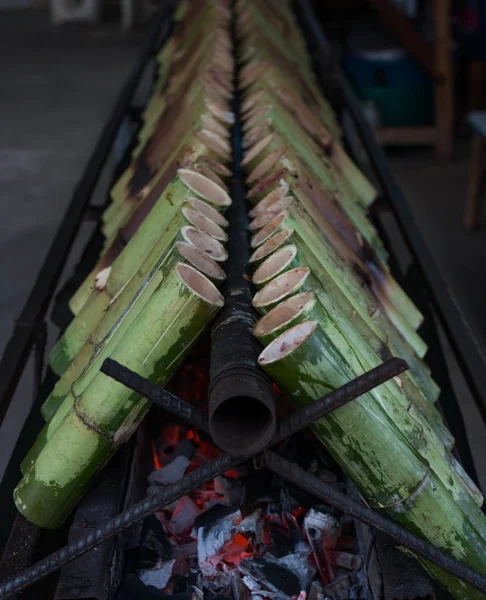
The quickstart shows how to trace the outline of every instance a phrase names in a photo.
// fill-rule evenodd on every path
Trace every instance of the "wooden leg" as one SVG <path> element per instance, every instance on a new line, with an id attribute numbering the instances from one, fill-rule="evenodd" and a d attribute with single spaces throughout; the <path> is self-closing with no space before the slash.
<path id="1" fill-rule="evenodd" d="M 478 226 L 479 202 L 479 194 L 481 185 L 482 173 L 482 164 L 484 141 L 484 137 L 476 134 L 474 134 L 472 141 L 472 147 L 470 177 L 468 188 L 464 218 L 464 226 L 468 229 L 473 229 Z"/>
<path id="2" fill-rule="evenodd" d="M 451 0 L 432 0 L 434 13 L 435 37 L 434 47 L 435 53 L 436 72 L 440 75 L 441 81 L 435 82 L 435 122 L 437 130 L 437 149 L 440 155 L 445 158 L 450 158 L 452 153 L 453 139 L 454 111 L 452 55 L 450 18 L 451 14 Z"/>

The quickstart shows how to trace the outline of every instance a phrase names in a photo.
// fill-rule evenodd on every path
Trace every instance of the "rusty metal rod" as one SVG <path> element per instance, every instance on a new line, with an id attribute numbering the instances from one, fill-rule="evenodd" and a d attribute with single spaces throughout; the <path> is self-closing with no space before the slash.
<path id="1" fill-rule="evenodd" d="M 387 534 L 409 550 L 483 593 L 486 593 L 486 577 L 460 561 L 438 549 L 428 542 L 417 536 L 379 513 L 352 499 L 332 486 L 309 474 L 294 463 L 286 460 L 271 451 L 266 450 L 263 454 L 262 465 L 282 477 L 345 513 L 373 528 Z"/>

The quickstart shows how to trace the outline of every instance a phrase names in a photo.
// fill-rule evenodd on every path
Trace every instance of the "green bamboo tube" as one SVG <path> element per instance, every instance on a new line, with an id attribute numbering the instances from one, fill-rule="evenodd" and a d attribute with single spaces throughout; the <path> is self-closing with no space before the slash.
<path id="1" fill-rule="evenodd" d="M 148 254 L 135 269 L 124 285 L 120 285 L 119 289 L 116 293 L 107 286 L 97 292 L 70 324 L 51 351 L 49 355 L 49 359 L 52 369 L 60 375 L 64 373 L 111 306 L 123 293 L 123 302 L 128 302 L 131 294 L 136 292 L 140 284 L 140 279 L 146 277 L 158 259 L 175 242 L 182 241 L 196 247 L 217 262 L 224 262 L 227 258 L 227 252 L 221 243 L 206 233 L 190 225 L 184 225 L 179 230 L 173 229 L 166 232 L 158 238 Z M 117 302 L 118 307 L 124 308 L 123 304 Z M 177 223 L 184 223 L 183 218 Z"/>
<path id="2" fill-rule="evenodd" d="M 257 269 L 253 275 L 252 281 L 257 289 L 261 289 L 270 281 L 279 275 L 287 271 L 304 265 L 297 259 L 297 247 L 294 245 L 286 245 L 277 250 L 266 259 L 262 263 Z"/>
<path id="3" fill-rule="evenodd" d="M 149 402 L 114 380 L 98 372 L 83 392 L 75 398 L 74 405 L 48 441 L 14 492 L 14 498 L 19 511 L 30 521 L 41 527 L 56 528 L 63 522 L 87 489 L 94 476 L 103 466 L 119 445 L 128 439 L 135 429 L 148 408 Z M 223 297 L 212 283 L 194 268 L 184 264 L 177 264 L 161 283 L 137 318 L 111 353 L 111 357 L 153 381 L 164 385 L 183 360 L 196 340 L 224 303 Z"/>
<path id="4" fill-rule="evenodd" d="M 152 247 L 161 236 L 173 234 L 172 229 L 179 230 L 178 222 L 182 217 L 179 210 L 187 199 L 192 196 L 189 190 L 214 205 L 222 208 L 231 205 L 231 200 L 227 192 L 200 174 L 187 169 L 179 169 L 178 173 L 165 188 L 152 208 L 141 206 L 139 213 L 135 213 L 122 236 L 129 239 L 125 247 L 121 249 L 119 240 L 116 240 L 70 300 L 69 305 L 73 313 L 77 315 L 89 298 L 96 295 L 96 278 L 102 270 L 110 268 L 108 280 L 106 286 L 111 295 L 115 296 L 136 269 Z M 148 215 L 145 214 L 146 210 L 150 211 Z"/>
<path id="5" fill-rule="evenodd" d="M 366 178 L 341 148 L 340 144 L 329 136 L 330 144 L 329 157 L 322 163 L 322 148 L 317 145 L 314 139 L 297 124 L 297 120 L 287 112 L 283 112 L 278 98 L 267 88 L 265 92 L 265 97 L 260 101 L 262 106 L 270 106 L 270 109 L 260 110 L 256 107 L 248 122 L 253 128 L 264 120 L 267 122 L 265 130 L 267 134 L 273 133 L 278 134 L 271 145 L 266 148 L 266 152 L 274 150 L 276 144 L 283 145 L 291 144 L 318 176 L 329 185 L 331 181 L 335 187 L 339 179 L 345 179 L 346 187 L 342 189 L 347 193 L 343 198 L 344 203 L 350 202 L 358 208 L 373 202 L 376 197 L 376 191 Z M 326 173 L 325 165 L 330 166 L 337 177 L 329 179 L 329 174 Z M 250 168 L 255 168 L 255 155 L 250 164 Z M 261 89 L 263 84 L 258 83 L 257 91 Z M 247 135 L 249 131 L 248 125 L 246 131 Z"/>
<path id="6" fill-rule="evenodd" d="M 172 170 L 179 166 L 190 166 L 201 156 L 205 154 L 213 158 L 221 158 L 222 149 L 217 152 L 218 148 L 214 141 L 220 139 L 217 135 L 205 130 L 190 129 L 187 135 L 179 137 L 179 143 L 150 179 L 143 191 L 143 198 L 147 198 L 166 177 L 166 170 Z M 138 195 L 128 194 L 125 200 L 121 203 L 109 205 L 102 218 L 103 222 L 102 233 L 108 238 L 112 238 L 130 219 L 142 202 Z M 230 158 L 225 154 L 224 159 Z"/>
<path id="7" fill-rule="evenodd" d="M 317 230 L 313 231 L 299 206 L 291 207 L 292 201 L 290 197 L 285 197 L 271 205 L 269 209 L 257 217 L 250 225 L 254 230 L 260 225 L 260 232 L 256 233 L 254 239 L 254 244 L 258 245 L 263 240 L 267 239 L 274 232 L 276 227 L 281 228 L 283 224 L 290 225 L 300 231 L 307 241 L 313 240 L 313 247 L 316 253 L 319 243 L 319 234 Z M 397 311 L 389 299 L 375 284 L 371 289 L 391 323 L 407 341 L 420 358 L 424 356 L 428 347 L 399 311 Z M 368 315 L 376 314 L 377 305 L 371 303 L 371 290 L 368 294 L 369 298 L 365 298 L 365 288 L 357 282 L 354 289 L 350 290 L 355 298 L 359 300 Z M 286 209 L 293 218 L 301 220 L 300 226 L 282 219 L 278 220 L 279 214 L 285 214 Z M 341 260 L 338 268 L 347 272 L 349 281 L 355 279 L 355 272 L 351 272 L 349 268 Z M 381 329 L 388 333 L 389 327 L 380 319 Z M 334 252 L 334 263 L 338 261 L 338 256 Z M 327 254 L 321 251 L 320 255 Z M 332 250 L 328 247 L 328 253 Z M 421 319 L 421 314 L 417 312 Z"/>
<path id="8" fill-rule="evenodd" d="M 317 422 L 313 427 L 318 438 L 328 449 L 343 469 L 358 485 L 369 504 L 423 537 L 481 572 L 485 573 L 486 520 L 479 508 L 471 503 L 468 515 L 453 498 L 436 475 L 418 455 L 416 450 L 404 437 L 397 422 L 392 422 L 389 417 L 367 393 Z M 334 351 L 332 343 L 315 321 L 306 321 L 287 331 L 266 348 L 260 356 L 259 363 L 296 406 L 300 407 L 313 401 L 346 380 L 346 374 L 342 372 L 343 358 Z"/>
<path id="9" fill-rule="evenodd" d="M 319 257 L 322 266 L 330 267 L 331 263 L 330 255 L 331 249 L 327 245 L 327 251 L 323 252 L 325 242 L 320 231 L 312 221 L 310 215 L 302 207 L 299 202 L 294 202 L 287 210 L 281 213 L 260 230 L 251 240 L 251 247 L 256 248 L 279 230 L 291 228 L 296 231 L 315 257 Z M 352 286 L 347 293 L 345 284 L 339 287 L 356 309 L 360 311 L 360 315 L 366 322 L 368 327 L 385 342 L 393 334 L 394 343 L 399 344 L 399 338 L 383 317 L 382 313 L 376 311 L 377 305 L 372 303 L 371 294 L 365 295 L 362 285 L 357 282 L 355 277 L 347 266 L 348 277 L 343 277 L 340 271 L 347 267 L 343 262 L 337 263 L 338 257 L 334 252 L 331 259 L 335 263 L 332 268 L 334 274 L 333 278 L 334 282 L 342 282 Z M 406 342 L 420 359 L 428 349 L 423 341 L 411 327 L 407 332 Z M 375 315 L 376 325 L 373 324 L 370 315 Z M 411 355 L 409 350 L 406 355 Z"/>
<path id="10" fill-rule="evenodd" d="M 412 301 L 398 284 L 387 269 L 381 265 L 377 266 L 371 261 L 368 265 L 372 274 L 373 280 L 376 286 L 381 292 L 392 304 L 407 321 L 412 328 L 418 329 L 424 320 L 423 316 Z"/>
<path id="11" fill-rule="evenodd" d="M 50 421 L 60 404 L 68 393 L 72 385 L 86 368 L 95 361 L 98 369 L 112 346 L 137 316 L 158 285 L 177 262 L 186 262 L 199 270 L 216 285 L 220 285 L 225 279 L 225 273 L 219 265 L 200 249 L 186 242 L 176 242 L 155 259 L 157 246 L 119 296 L 109 305 L 95 329 L 87 336 L 81 349 L 76 355 L 42 406 L 41 413 L 46 421 Z M 211 241 L 204 237 L 203 241 Z"/>
<path id="12" fill-rule="evenodd" d="M 294 233 L 294 229 L 283 229 L 271 236 L 252 253 L 250 257 L 250 265 L 255 269 L 269 256 L 276 250 L 290 240 Z"/>
<path id="13" fill-rule="evenodd" d="M 354 195 L 348 188 L 341 174 L 337 172 L 327 158 L 322 158 L 322 152 L 318 152 L 311 139 L 302 139 L 302 132 L 290 119 L 287 115 L 283 119 L 278 113 L 278 107 L 269 111 L 266 111 L 261 120 L 270 121 L 265 129 L 271 133 L 272 138 L 262 151 L 249 162 L 248 167 L 254 171 L 264 163 L 266 157 L 277 156 L 276 152 L 281 148 L 286 147 L 285 155 L 275 163 L 273 169 L 277 170 L 280 166 L 284 166 L 293 172 L 299 173 L 302 169 L 302 158 L 314 175 L 328 191 L 338 198 L 340 205 L 349 219 L 359 230 L 365 239 L 372 245 L 383 260 L 387 261 L 387 254 L 375 229 L 367 219 L 362 209 L 354 200 Z M 251 148 L 246 155 L 251 155 Z M 268 134 L 263 140 L 268 139 Z"/>
<path id="14" fill-rule="evenodd" d="M 263 345 L 267 345 L 287 329 L 305 320 L 313 319 L 320 323 L 328 323 L 329 315 L 325 310 L 330 304 L 325 297 L 321 296 L 318 301 L 315 293 L 309 291 L 299 293 L 284 300 L 267 313 L 255 326 L 254 333 Z M 416 394 L 414 389 L 400 382 L 402 389 L 395 382 L 385 384 L 398 402 L 407 410 L 423 425 L 432 442 L 438 446 L 439 451 L 443 454 L 443 448 L 449 448 L 454 440 L 445 427 L 439 412 L 428 403 L 420 394 Z M 380 357 L 370 350 L 366 338 L 349 332 L 349 326 L 345 328 L 348 340 L 352 343 L 356 357 L 351 356 L 355 375 L 375 367 L 381 364 Z M 483 500 L 481 493 L 467 476 L 459 476 L 478 504 L 482 504 Z M 333 310 L 329 318 L 336 319 L 342 324 L 346 317 Z M 419 414 L 415 414 L 413 407 L 419 408 Z M 406 374 L 400 378 L 406 382 Z M 447 454 L 448 461 L 452 458 Z M 304 286 L 311 289 L 311 285 Z M 431 427 L 434 433 L 430 432 Z M 316 288 L 315 292 L 320 291 Z"/>
<path id="15" fill-rule="evenodd" d="M 322 242 L 320 248 L 313 253 L 296 232 L 292 232 L 291 236 L 287 236 L 287 240 L 297 247 L 298 253 L 293 262 L 310 268 L 314 272 L 311 278 L 312 284 L 309 291 L 325 288 L 327 301 L 331 307 L 339 307 L 339 312 L 343 314 L 364 339 L 366 339 L 375 355 L 380 357 L 393 355 L 401 357 L 409 362 L 410 371 L 424 393 L 426 398 L 432 402 L 436 400 L 440 390 L 415 355 L 404 343 L 396 343 L 401 341 L 391 328 L 387 328 L 387 335 L 371 321 L 366 310 L 366 305 L 357 303 L 360 290 L 343 286 L 343 282 L 349 285 L 349 277 L 343 277 L 344 272 L 340 265 L 333 265 L 331 255 L 325 252 L 325 247 Z M 377 317 L 378 312 L 371 303 L 367 311 L 374 311 L 373 317 Z M 260 294 L 256 295 L 254 300 L 257 304 L 264 293 L 264 287 Z M 267 312 L 271 306 L 256 307 L 261 312 Z M 276 298 L 275 304 L 284 298 Z M 319 261 L 316 256 L 318 251 Z"/>
<path id="16" fill-rule="evenodd" d="M 445 448 L 440 438 L 440 429 L 436 420 L 433 424 L 422 413 L 415 403 L 415 399 L 406 396 L 395 381 L 390 381 L 370 393 L 390 415 L 399 414 L 402 432 L 417 449 L 421 456 L 430 464 L 457 501 L 462 503 L 467 507 L 471 501 L 481 505 L 483 501 L 482 495 L 469 479 L 457 470 L 457 462 Z M 343 368 L 348 374 L 349 380 L 382 363 L 378 357 L 373 357 L 366 349 L 366 339 L 350 334 L 350 329 L 342 319 L 336 321 L 336 313 L 328 312 L 324 303 L 315 294 L 307 295 L 302 293 L 283 302 L 267 314 L 255 327 L 255 335 L 263 342 L 273 339 L 287 326 L 291 326 L 309 318 L 315 320 L 341 355 L 343 360 Z"/>

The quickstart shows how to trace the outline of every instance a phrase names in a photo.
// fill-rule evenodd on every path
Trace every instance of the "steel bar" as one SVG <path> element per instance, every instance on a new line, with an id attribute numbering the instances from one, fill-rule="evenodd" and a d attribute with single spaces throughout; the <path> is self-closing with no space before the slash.
<path id="1" fill-rule="evenodd" d="M 170 34 L 170 18 L 171 6 L 166 4 L 161 11 L 159 18 L 118 98 L 110 117 L 103 129 L 82 176 L 74 190 L 73 195 L 28 298 L 16 323 L 13 333 L 6 346 L 0 364 L 1 377 L 0 382 L 0 424 L 4 418 L 28 358 L 37 324 L 43 319 L 53 295 L 82 220 L 113 144 L 120 124 L 129 106 L 144 71 L 157 45 L 161 44 Z"/>
<path id="2" fill-rule="evenodd" d="M 215 443 L 225 450 L 244 455 L 254 454 L 267 447 L 275 432 L 276 422 L 273 387 L 271 381 L 257 366 L 257 358 L 261 349 L 252 332 L 257 315 L 252 306 L 253 291 L 250 282 L 250 248 L 247 211 L 241 164 L 242 155 L 239 95 L 235 94 L 232 108 L 236 119 L 232 129 L 233 163 L 233 175 L 230 188 L 232 203 L 226 214 L 229 222 L 228 260 L 225 265 L 227 279 L 222 291 L 225 297 L 225 305 L 213 326 L 212 337 L 209 402 L 209 428 Z M 233 42 L 237 43 L 233 24 Z"/>
<path id="3" fill-rule="evenodd" d="M 329 414 L 336 409 L 366 393 L 381 384 L 395 377 L 409 368 L 405 360 L 393 358 L 356 378 L 341 387 L 293 414 L 278 425 L 276 438 L 271 443 L 275 443 L 310 425 L 317 420 Z"/>
<path id="4" fill-rule="evenodd" d="M 229 454 L 225 454 L 174 483 L 166 487 L 163 491 L 157 492 L 113 518 L 107 520 L 104 524 L 57 551 L 15 576 L 0 585 L 0 599 L 6 598 L 26 588 L 57 570 L 64 565 L 137 522 L 159 510 L 197 488 L 239 464 L 244 459 Z"/>
<path id="5" fill-rule="evenodd" d="M 150 381 L 112 359 L 107 357 L 100 368 L 101 372 L 150 400 L 155 404 L 203 431 L 208 431 L 208 420 L 207 416 L 187 402 Z"/>
<path id="6" fill-rule="evenodd" d="M 271 441 L 271 446 L 305 428 L 317 420 L 329 414 L 336 409 L 366 393 L 396 376 L 408 369 L 407 363 L 401 359 L 393 358 L 367 372 L 327 395 L 293 414 L 278 425 L 276 435 Z M 109 358 L 104 361 L 101 368 L 102 372 L 178 417 L 183 419 L 204 431 L 209 429 L 207 417 L 200 411 L 181 399 L 113 360 Z"/>
<path id="7" fill-rule="evenodd" d="M 335 73 L 344 102 L 352 117 L 381 187 L 386 200 L 391 207 L 409 250 L 424 276 L 424 281 L 429 290 L 432 303 L 436 309 L 442 325 L 483 419 L 486 424 L 486 359 L 475 337 L 433 256 L 415 220 L 403 193 L 397 183 L 383 151 L 364 116 L 359 102 L 350 84 L 341 73 Z M 304 19 L 317 47 L 315 58 L 319 64 L 324 57 L 329 55 L 329 44 L 308 0 L 299 0 L 300 13 Z"/>
<path id="8" fill-rule="evenodd" d="M 366 506 L 352 499 L 332 486 L 311 475 L 295 464 L 284 459 L 270 451 L 265 451 L 263 455 L 263 465 L 278 475 L 323 500 L 327 503 L 375 529 L 393 537 L 398 543 L 480 591 L 486 594 L 486 577 L 475 571 L 463 563 L 437 549 L 433 545 L 417 536 Z"/>

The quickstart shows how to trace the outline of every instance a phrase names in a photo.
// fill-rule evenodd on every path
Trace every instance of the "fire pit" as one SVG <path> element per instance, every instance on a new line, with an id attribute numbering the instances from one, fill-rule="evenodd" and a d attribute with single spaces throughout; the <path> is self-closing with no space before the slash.
<path id="1" fill-rule="evenodd" d="M 486 592 L 486 578 L 482 573 L 482 495 L 450 452 L 454 442 L 434 404 L 440 392 L 422 359 L 428 347 L 417 331 L 423 316 L 389 273 L 386 250 L 366 212 L 377 192 L 343 150 L 337 119 L 303 65 L 300 75 L 282 40 L 293 43 L 306 66 L 309 61 L 288 6 L 247 1 L 207 1 L 177 9 L 175 35 L 159 51 L 156 78 L 127 167 L 117 177 L 110 199 L 75 278 L 84 282 L 70 285 L 69 306 L 75 316 L 50 354 L 51 369 L 40 397 L 46 426 L 21 464 L 22 479 L 15 491 L 16 508 L 32 522 L 59 532 L 42 532 L 17 514 L 3 558 L 0 599 L 31 587 L 34 598 L 146 598 L 323 600 L 435 597 L 434 585 L 415 560 L 396 549 L 397 543 L 420 559 L 435 579 L 455 594 Z M 377 431 L 366 439 L 359 430 L 371 424 Z M 393 456 L 400 476 L 391 484 Z M 101 254 L 95 266 L 90 247 Z"/>

